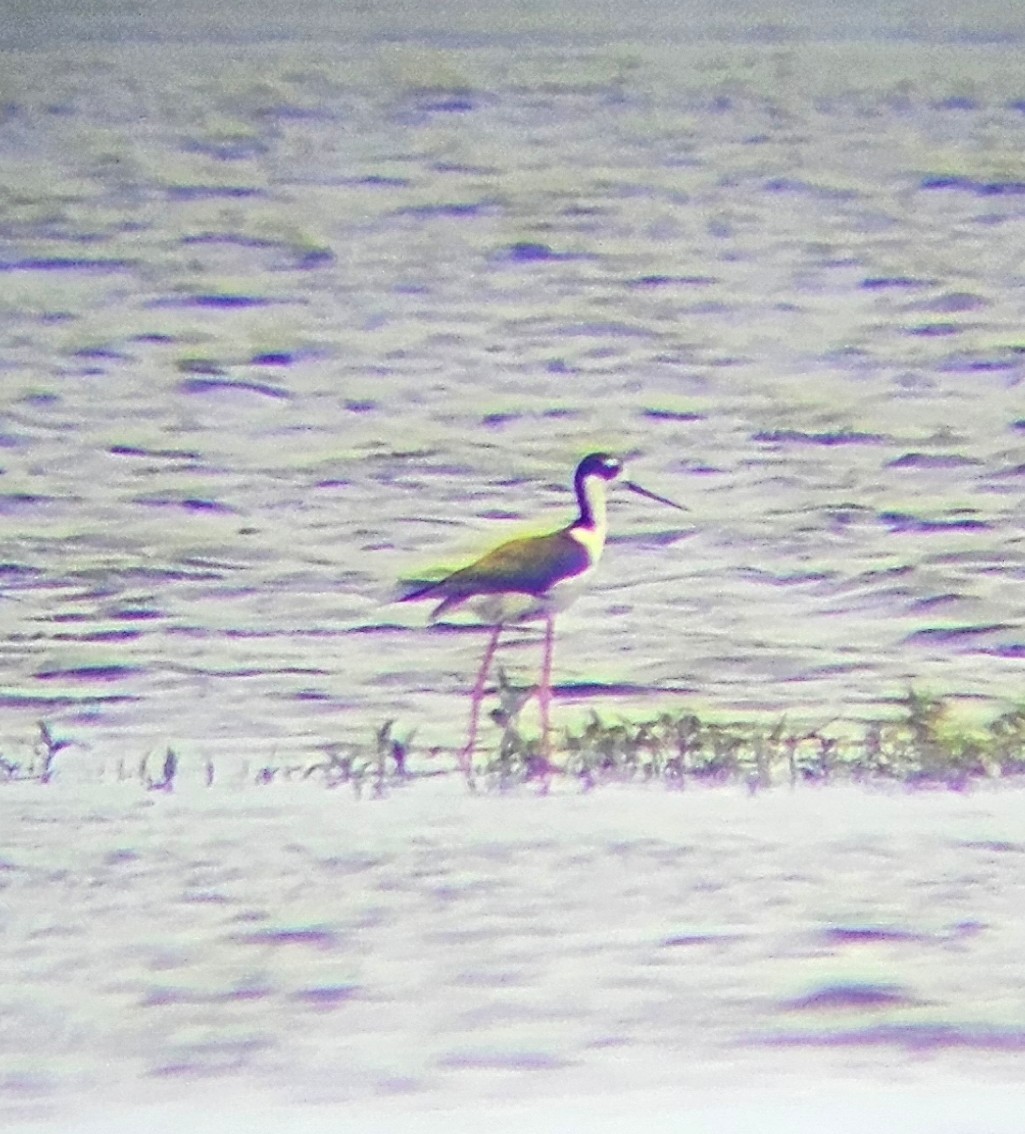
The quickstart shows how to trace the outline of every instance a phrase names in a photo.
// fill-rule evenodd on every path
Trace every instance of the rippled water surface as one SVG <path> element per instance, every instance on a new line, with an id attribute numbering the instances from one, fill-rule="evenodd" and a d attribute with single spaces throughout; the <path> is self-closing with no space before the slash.
<path id="1" fill-rule="evenodd" d="M 1025 294 L 1025 88 L 1015 44 L 688 42 L 683 33 L 606 43 L 540 35 L 395 37 L 364 30 L 351 40 L 212 45 L 197 41 L 90 43 L 5 53 L 0 103 L 0 481 L 4 734 L 25 737 L 42 715 L 94 754 L 174 742 L 184 752 L 307 750 L 398 717 L 430 745 L 455 744 L 480 638 L 422 630 L 422 610 L 387 605 L 395 579 L 458 561 L 523 526 L 564 523 L 572 464 L 593 447 L 636 453 L 634 477 L 691 507 L 688 519 L 628 497 L 613 499 L 613 538 L 596 584 L 561 621 L 556 669 L 563 720 L 585 702 L 615 711 L 652 705 L 781 710 L 817 719 L 872 712 L 914 685 L 987 703 L 1019 695 L 1025 597 L 1020 497 L 1025 465 L 1023 298 Z M 528 633 L 510 664 L 529 679 L 537 646 Z"/>
<path id="2" fill-rule="evenodd" d="M 397 719 L 422 752 L 459 743 L 480 632 L 425 627 L 425 610 L 394 604 L 396 581 L 460 562 L 510 533 L 565 523 L 573 464 L 593 448 L 633 454 L 632 477 L 691 508 L 687 517 L 614 490 L 611 541 L 595 583 L 559 621 L 555 719 L 668 709 L 779 714 L 819 724 L 887 712 L 911 685 L 987 713 L 1021 697 L 1025 644 L 1025 402 L 1025 80 L 1022 17 L 1009 5 L 684 4 L 500 6 L 307 5 L 178 5 L 18 5 L 0 40 L 0 757 L 23 761 L 42 718 L 62 741 L 56 785 L 6 784 L 0 866 L 0 1119 L 64 1122 L 71 1110 L 181 1099 L 266 1091 L 288 1105 L 396 1101 L 400 1107 L 528 1102 L 544 1095 L 789 1083 L 799 1096 L 821 1073 L 921 1089 L 1018 1084 L 1022 1050 L 1021 809 L 1014 792 L 884 798 L 837 791 L 748 798 L 722 793 L 470 797 L 452 780 L 421 782 L 378 805 L 298 784 L 253 785 L 261 762 L 301 760 Z M 113 780 L 171 744 L 181 759 L 180 791 L 164 797 Z M 530 629 L 513 634 L 505 662 L 529 682 L 540 645 Z"/>
<path id="3" fill-rule="evenodd" d="M 881 795 L 842 787 L 755 796 L 725 789 L 679 793 L 612 788 L 589 794 L 470 796 L 457 782 L 432 779 L 375 804 L 307 785 L 185 790 L 148 799 L 133 785 L 8 785 L 1 870 L 0 1119 L 3 1129 L 108 1132 L 196 1130 L 464 1134 L 487 1128 L 552 1132 L 631 1129 L 850 1134 L 881 1107 L 880 1128 L 927 1134 L 1014 1134 L 1021 1129 L 1025 927 L 1021 916 L 1025 827 L 1020 791 Z M 605 1123 L 556 1116 L 582 1106 Z"/>

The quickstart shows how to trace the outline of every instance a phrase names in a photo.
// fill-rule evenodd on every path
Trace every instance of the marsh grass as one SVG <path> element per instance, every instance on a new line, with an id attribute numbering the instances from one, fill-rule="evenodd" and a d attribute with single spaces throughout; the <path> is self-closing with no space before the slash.
<path id="1" fill-rule="evenodd" d="M 961 790 L 975 780 L 1011 777 L 1025 773 L 1025 706 L 1014 707 L 984 725 L 969 724 L 944 700 L 910 690 L 900 703 L 895 718 L 856 724 L 837 720 L 814 728 L 794 726 L 783 716 L 767 721 L 726 721 L 703 718 L 690 711 L 667 711 L 646 720 L 609 719 L 593 710 L 584 725 L 562 731 L 556 738 L 552 774 L 578 781 L 584 789 L 624 782 L 658 783 L 678 791 L 690 784 L 743 783 L 753 792 L 781 784 L 893 781 L 911 786 L 935 786 Z M 538 739 L 520 731 L 519 713 L 532 691 L 513 689 L 501 674 L 498 691 L 499 706 L 492 715 L 501 730 L 497 747 L 477 762 L 483 784 L 500 789 L 544 778 L 546 770 Z"/>
<path id="2" fill-rule="evenodd" d="M 306 766 L 301 773 L 302 779 L 319 778 L 329 787 L 350 786 L 359 797 L 368 792 L 374 798 L 383 797 L 389 785 L 413 778 L 407 767 L 407 762 L 416 730 L 400 737 L 394 733 L 395 720 L 389 720 L 376 730 L 373 747 L 367 750 L 332 743 L 324 747 L 324 760 Z"/>
<path id="3" fill-rule="evenodd" d="M 51 782 L 56 772 L 56 758 L 61 751 L 71 746 L 73 742 L 67 739 L 56 737 L 46 722 L 42 721 L 37 723 L 38 736 L 29 749 L 28 755 L 20 758 L 0 753 L 0 782 L 15 780 L 34 780 L 44 784 Z"/>
<path id="4" fill-rule="evenodd" d="M 150 791 L 161 791 L 169 793 L 173 791 L 178 770 L 179 761 L 176 753 L 172 748 L 168 747 L 165 752 L 159 774 L 155 777 L 148 771 L 148 760 L 144 757 L 140 770 L 140 779 Z"/>
<path id="5" fill-rule="evenodd" d="M 645 720 L 606 717 L 593 710 L 583 724 L 554 733 L 551 763 L 546 759 L 540 738 L 523 727 L 520 716 L 536 690 L 514 685 L 500 669 L 491 719 L 498 729 L 497 742 L 477 752 L 471 786 L 474 790 L 505 791 L 533 783 L 545 787 L 555 778 L 589 791 L 608 784 L 645 783 L 680 791 L 692 785 L 744 784 L 752 793 L 778 785 L 885 782 L 963 790 L 976 781 L 1025 776 L 1025 705 L 1014 707 L 983 724 L 967 722 L 948 701 L 909 690 L 891 719 L 855 723 L 835 720 L 813 728 L 792 725 L 785 716 L 769 720 L 722 721 L 684 710 L 664 712 Z M 359 797 L 381 798 L 397 787 L 425 778 L 458 774 L 451 751 L 414 748 L 415 731 L 402 732 L 388 719 L 362 744 L 326 743 L 319 758 L 291 763 L 264 763 L 244 779 L 258 785 L 304 781 L 351 790 Z M 19 759 L 0 751 L 0 783 L 16 781 L 52 782 L 75 755 L 58 756 L 76 742 L 56 736 L 46 722 L 38 722 L 38 736 Z M 183 769 L 175 749 L 167 748 L 159 762 L 148 753 L 133 770 L 120 760 L 117 780 L 137 781 L 147 790 L 171 793 Z M 215 764 L 208 759 L 202 766 L 207 787 L 217 782 Z"/>
<path id="6" fill-rule="evenodd" d="M 855 723 L 836 720 L 815 728 L 793 726 L 784 715 L 769 721 L 726 721 L 704 718 L 690 711 L 667 711 L 647 720 L 610 719 L 593 710 L 583 725 L 556 733 L 551 764 L 545 759 L 540 738 L 522 727 L 520 715 L 536 690 L 513 685 L 504 671 L 498 671 L 497 705 L 489 715 L 498 729 L 497 743 L 477 753 L 471 786 L 476 790 L 505 791 L 533 783 L 545 786 L 553 776 L 591 790 L 606 784 L 637 782 L 681 790 L 691 785 L 744 784 L 752 793 L 779 785 L 887 782 L 962 790 L 977 780 L 1025 775 L 1025 706 L 1012 708 L 984 725 L 966 723 L 948 701 L 909 690 L 892 719 Z M 400 738 L 393 734 L 395 721 L 389 721 L 377 732 L 375 749 L 335 751 L 329 764 L 311 766 L 307 775 L 323 775 L 330 787 L 349 782 L 360 794 L 370 787 L 374 796 L 383 796 L 390 785 L 444 772 L 410 772 L 413 733 Z"/>

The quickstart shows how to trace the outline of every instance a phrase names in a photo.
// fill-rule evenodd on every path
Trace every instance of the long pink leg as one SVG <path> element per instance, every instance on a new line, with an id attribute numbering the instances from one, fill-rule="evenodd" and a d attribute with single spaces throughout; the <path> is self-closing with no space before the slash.
<path id="1" fill-rule="evenodd" d="M 466 744 L 460 755 L 460 766 L 469 781 L 472 771 L 472 759 L 476 744 L 481 704 L 483 697 L 488 672 L 498 645 L 502 624 L 496 624 L 493 630 L 486 648 L 475 686 L 472 694 L 469 730 Z"/>
<path id="2" fill-rule="evenodd" d="M 542 744 L 542 754 L 547 764 L 551 755 L 550 744 L 550 722 L 552 660 L 554 641 L 554 615 L 547 615 L 541 681 L 538 695 L 541 720 Z"/>

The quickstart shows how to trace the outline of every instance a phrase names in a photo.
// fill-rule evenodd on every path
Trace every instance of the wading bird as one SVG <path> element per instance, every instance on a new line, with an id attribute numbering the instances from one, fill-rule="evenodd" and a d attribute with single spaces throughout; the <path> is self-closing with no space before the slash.
<path id="1" fill-rule="evenodd" d="M 454 573 L 404 595 L 402 601 L 441 599 L 430 617 L 431 623 L 455 608 L 466 605 L 492 630 L 472 693 L 469 732 L 460 756 L 461 769 L 468 778 L 472 775 L 472 760 L 487 677 L 504 625 L 540 619 L 545 621 L 544 652 L 538 693 L 542 734 L 542 752 L 547 763 L 549 755 L 551 680 L 555 614 L 570 603 L 597 566 L 605 544 L 607 528 L 606 507 L 607 485 L 623 473 L 622 460 L 604 453 L 592 453 L 578 464 L 573 480 L 579 512 L 572 524 L 548 534 L 511 540 Z M 625 479 L 623 486 L 644 497 L 686 512 L 685 507 Z"/>

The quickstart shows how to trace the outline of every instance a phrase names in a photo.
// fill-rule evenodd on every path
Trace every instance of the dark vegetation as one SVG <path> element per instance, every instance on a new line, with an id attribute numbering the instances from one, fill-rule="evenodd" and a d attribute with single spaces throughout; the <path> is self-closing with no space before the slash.
<path id="1" fill-rule="evenodd" d="M 555 774 L 571 778 L 587 789 L 611 782 L 653 782 L 681 790 L 689 784 L 744 783 L 752 792 L 779 784 L 892 781 L 905 784 L 963 789 L 974 780 L 1012 777 L 1025 773 L 1025 706 L 1010 709 L 982 727 L 966 727 L 946 701 L 911 692 L 906 695 L 895 718 L 854 725 L 837 720 L 819 728 L 801 728 L 781 717 L 773 721 L 727 722 L 705 719 L 689 711 L 666 711 L 649 720 L 609 720 L 594 712 L 583 728 L 567 730 L 556 738 Z M 538 739 L 522 735 L 517 720 L 526 696 L 508 685 L 503 674 L 499 687 L 499 708 L 491 715 L 503 731 L 495 751 L 478 755 L 479 778 L 487 785 L 501 788 L 545 776 L 545 764 Z"/>
<path id="2" fill-rule="evenodd" d="M 703 718 L 686 710 L 666 711 L 648 720 L 610 719 L 593 711 L 584 726 L 555 733 L 551 765 L 545 760 L 539 737 L 522 729 L 519 716 L 535 690 L 513 686 L 500 672 L 496 707 L 490 715 L 498 730 L 497 741 L 482 745 L 476 756 L 472 786 L 477 790 L 507 790 L 523 784 L 571 781 L 585 791 L 610 783 L 648 783 L 679 790 L 697 784 L 744 784 L 753 792 L 781 784 L 890 781 L 912 786 L 964 789 L 976 781 L 1016 777 L 1025 773 L 1025 706 L 1012 708 L 983 725 L 967 726 L 944 700 L 909 691 L 893 718 L 854 725 L 837 720 L 816 728 L 797 727 L 782 717 L 772 721 L 722 721 Z M 427 777 L 458 774 L 452 752 L 414 748 L 415 733 L 398 734 L 393 720 L 382 725 L 366 745 L 335 743 L 324 745 L 321 758 L 288 764 L 264 764 L 247 776 L 255 784 L 313 781 L 330 788 L 346 787 L 361 795 L 380 798 L 399 785 Z M 23 781 L 50 783 L 74 754 L 59 755 L 74 742 L 56 737 L 45 722 L 39 722 L 39 734 L 28 755 L 17 761 L 0 752 L 0 782 Z M 145 756 L 134 766 L 122 762 L 117 771 L 118 780 L 134 780 L 150 791 L 173 792 L 180 769 L 177 755 L 170 747 L 162 757 Z M 215 767 L 208 761 L 204 779 L 209 786 L 216 782 Z"/>

